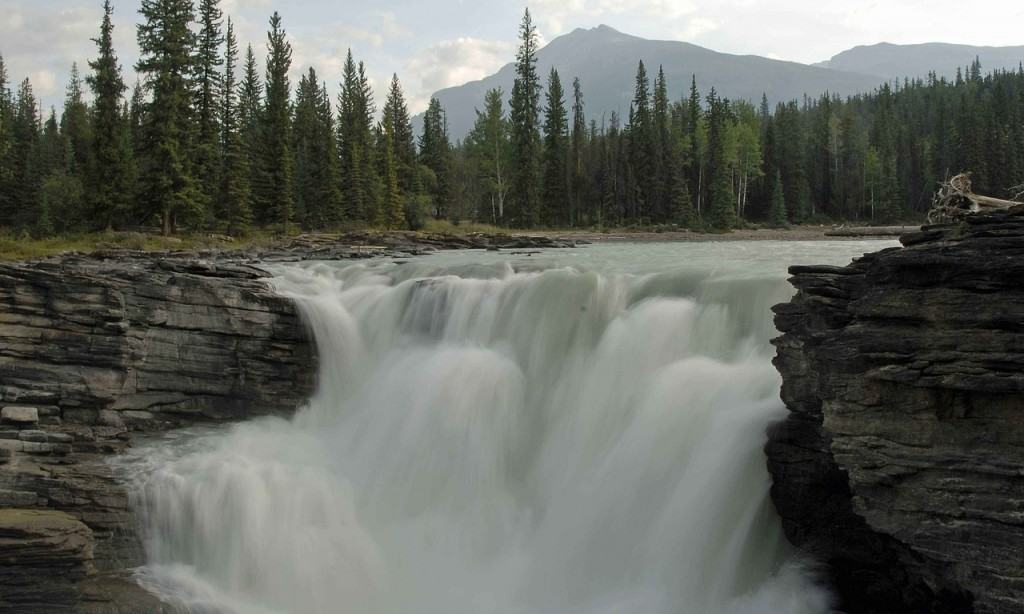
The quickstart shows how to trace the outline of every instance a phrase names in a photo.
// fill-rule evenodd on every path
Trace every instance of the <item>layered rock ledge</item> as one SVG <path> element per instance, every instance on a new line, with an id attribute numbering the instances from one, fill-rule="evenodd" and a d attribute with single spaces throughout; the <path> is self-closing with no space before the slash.
<path id="1" fill-rule="evenodd" d="M 0 612 L 160 612 L 165 607 L 136 586 L 125 570 L 142 563 L 127 494 L 107 459 L 129 445 L 130 433 L 220 421 L 234 421 L 257 415 L 291 413 L 312 392 L 316 372 L 314 348 L 292 302 L 276 295 L 262 279 L 268 274 L 253 266 L 191 259 L 120 256 L 112 259 L 73 257 L 27 263 L 0 264 Z"/>
<path id="2" fill-rule="evenodd" d="M 773 481 L 772 496 L 790 541 L 825 563 L 846 613 L 957 613 L 1006 614 L 1024 612 L 1024 208 L 1003 213 L 971 216 L 962 224 L 926 228 L 901 238 L 903 246 L 864 256 L 846 267 L 799 266 L 789 269 L 798 292 L 792 302 L 776 306 L 776 365 L 783 377 L 782 398 L 792 413 L 770 432 L 766 450 Z"/>

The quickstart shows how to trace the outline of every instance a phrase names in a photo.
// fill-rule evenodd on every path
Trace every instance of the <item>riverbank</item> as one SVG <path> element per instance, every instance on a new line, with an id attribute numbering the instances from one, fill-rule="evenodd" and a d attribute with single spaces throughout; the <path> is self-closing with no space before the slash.
<path id="1" fill-rule="evenodd" d="M 455 225 L 438 221 L 423 231 L 388 231 L 364 230 L 326 233 L 309 233 L 282 237 L 267 233 L 257 233 L 239 239 L 217 234 L 197 234 L 166 237 L 134 232 L 99 233 L 41 239 L 0 237 L 0 261 L 20 261 L 67 255 L 95 255 L 101 257 L 113 255 L 148 254 L 179 257 L 211 257 L 244 262 L 308 259 L 339 259 L 394 255 L 405 256 L 422 254 L 434 250 L 467 249 L 528 249 L 572 247 L 580 244 L 618 242 L 813 241 L 841 238 L 894 237 L 917 228 L 907 227 L 856 227 L 809 225 L 784 228 L 744 228 L 721 233 L 700 232 L 688 230 L 657 231 L 632 229 L 584 230 L 575 229 L 516 231 L 481 225 Z"/>

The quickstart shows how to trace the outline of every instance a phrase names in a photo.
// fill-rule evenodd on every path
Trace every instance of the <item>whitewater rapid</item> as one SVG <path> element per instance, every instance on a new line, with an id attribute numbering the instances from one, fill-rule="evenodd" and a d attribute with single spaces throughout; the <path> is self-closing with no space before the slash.
<path id="1" fill-rule="evenodd" d="M 478 252 L 438 255 L 404 262 L 312 263 L 273 268 L 275 289 L 296 301 L 316 340 L 320 361 L 318 391 L 293 420 L 264 419 L 213 432 L 185 432 L 137 449 L 128 458 L 149 562 L 139 575 L 144 584 L 190 611 L 257 613 L 576 614 L 819 614 L 829 611 L 829 594 L 816 584 L 808 561 L 798 561 L 787 547 L 767 495 L 770 484 L 762 451 L 767 426 L 784 415 L 769 339 L 774 335 L 770 305 L 789 299 L 785 265 L 797 262 L 841 262 L 877 247 L 877 242 L 775 243 L 613 245 L 518 257 Z"/>

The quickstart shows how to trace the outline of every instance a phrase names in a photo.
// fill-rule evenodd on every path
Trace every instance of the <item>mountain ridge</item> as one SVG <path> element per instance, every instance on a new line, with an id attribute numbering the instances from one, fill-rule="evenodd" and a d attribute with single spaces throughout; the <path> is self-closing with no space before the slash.
<path id="1" fill-rule="evenodd" d="M 612 111 L 625 118 L 632 100 L 635 72 L 639 61 L 643 59 L 652 82 L 660 65 L 664 68 L 671 98 L 676 99 L 684 95 L 693 76 L 703 97 L 713 88 L 723 97 L 759 102 L 763 93 L 770 104 L 828 93 L 844 96 L 872 91 L 886 82 L 905 77 L 924 77 L 931 69 L 941 76 L 953 77 L 957 66 L 966 66 L 978 55 L 985 70 L 1001 67 L 1014 57 L 1024 60 L 1024 47 L 976 47 L 943 43 L 904 45 L 885 43 L 858 46 L 842 52 L 823 62 L 808 64 L 750 54 L 734 54 L 717 51 L 684 41 L 645 39 L 603 24 L 592 28 L 577 28 L 550 41 L 538 51 L 538 72 L 544 84 L 552 67 L 557 68 L 569 99 L 573 78 L 580 77 L 588 119 L 607 122 Z M 509 62 L 487 77 L 437 91 L 434 95 L 446 109 L 452 141 L 464 139 L 472 127 L 487 90 L 501 86 L 507 103 L 514 77 L 514 64 Z M 923 63 L 941 67 L 921 70 Z M 936 51 L 934 58 L 928 61 L 928 53 Z M 414 120 L 418 128 L 421 119 L 418 114 Z"/>

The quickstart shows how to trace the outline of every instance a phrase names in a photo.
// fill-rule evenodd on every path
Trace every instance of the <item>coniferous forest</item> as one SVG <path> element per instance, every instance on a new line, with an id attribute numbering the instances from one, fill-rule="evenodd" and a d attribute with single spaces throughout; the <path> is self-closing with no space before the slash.
<path id="1" fill-rule="evenodd" d="M 1024 180 L 1024 70 L 984 73 L 978 62 L 959 70 L 954 80 L 929 77 L 884 85 L 872 93 L 842 99 L 825 93 L 776 105 L 729 100 L 686 83 L 667 83 L 661 68 L 638 62 L 629 116 L 587 111 L 586 85 L 571 75 L 537 73 L 538 36 L 527 10 L 520 25 L 513 91 L 492 90 L 481 100 L 473 130 L 459 143 L 449 136 L 445 111 L 434 98 L 423 115 L 422 130 L 415 134 L 399 78 L 394 75 L 387 92 L 372 92 L 364 65 L 349 52 L 341 75 L 321 75 L 312 66 L 293 84 L 291 47 L 281 15 L 270 17 L 262 67 L 252 44 L 243 47 L 216 0 L 142 0 L 137 35 L 141 56 L 134 68 L 139 80 L 130 88 L 113 44 L 112 6 L 108 0 L 97 31 L 95 57 L 86 67 L 72 66 L 62 113 L 41 110 L 29 79 L 12 83 L 0 55 L 0 229 L 31 236 L 114 229 L 159 228 L 164 234 L 202 230 L 237 235 L 257 226 L 281 232 L 349 227 L 420 228 L 428 218 L 481 222 L 516 228 L 620 227 L 629 226 L 727 229 L 750 222 L 768 225 L 834 221 L 888 222 L 922 220 L 938 181 L 963 170 L 972 171 L 975 191 L 1001 197 Z M 340 79 L 340 94 L 332 101 L 326 81 Z"/>

